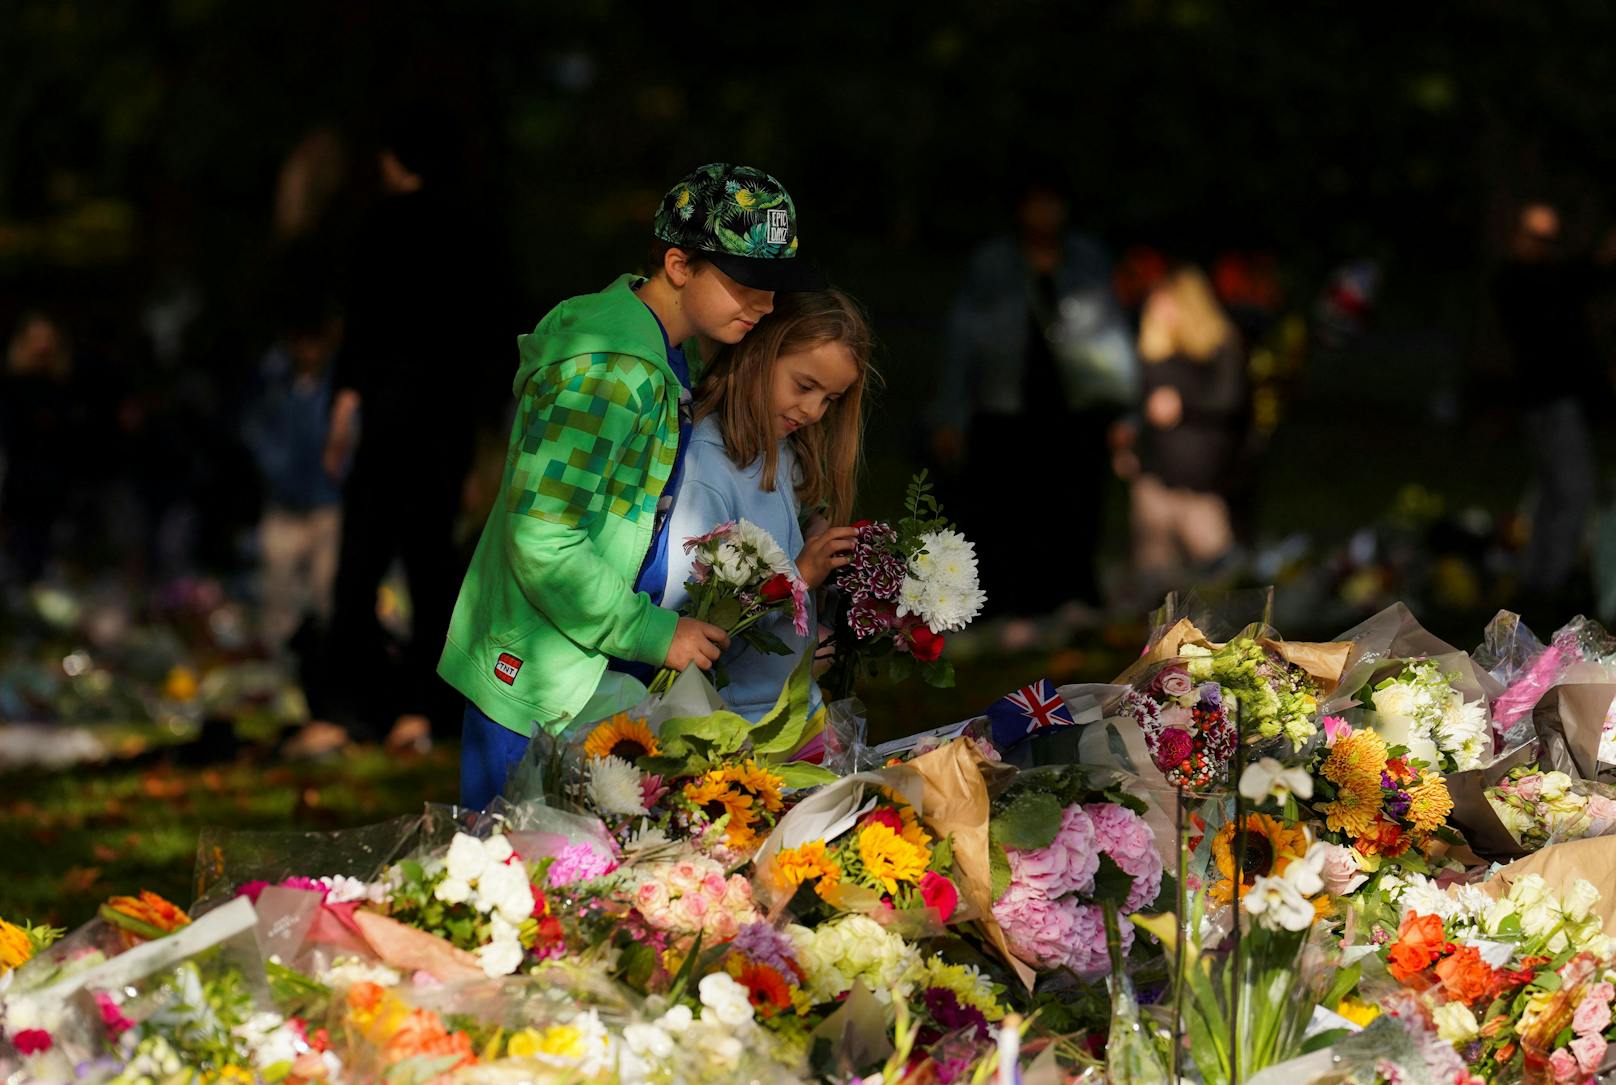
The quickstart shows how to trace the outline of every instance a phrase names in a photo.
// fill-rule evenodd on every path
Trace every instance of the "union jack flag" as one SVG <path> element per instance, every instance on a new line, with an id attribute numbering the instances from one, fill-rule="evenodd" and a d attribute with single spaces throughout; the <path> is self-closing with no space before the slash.
<path id="1" fill-rule="evenodd" d="M 1048 679 L 1041 679 L 1007 695 L 988 707 L 985 713 L 991 723 L 991 735 L 994 746 L 1006 751 L 1038 733 L 1075 725 L 1075 720 L 1053 685 Z"/>

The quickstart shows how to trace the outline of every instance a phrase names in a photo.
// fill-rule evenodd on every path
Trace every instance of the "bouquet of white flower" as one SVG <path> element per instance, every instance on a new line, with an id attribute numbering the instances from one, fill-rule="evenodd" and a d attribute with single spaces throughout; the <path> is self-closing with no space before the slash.
<path id="1" fill-rule="evenodd" d="M 1391 744 L 1406 747 L 1410 757 L 1443 771 L 1464 771 L 1482 767 L 1492 754 L 1492 733 L 1485 699 L 1468 700 L 1455 684 L 1461 681 L 1459 674 L 1446 672 L 1434 659 L 1413 659 L 1406 662 L 1398 673 L 1377 683 L 1367 693 L 1376 715 L 1375 729 Z"/>

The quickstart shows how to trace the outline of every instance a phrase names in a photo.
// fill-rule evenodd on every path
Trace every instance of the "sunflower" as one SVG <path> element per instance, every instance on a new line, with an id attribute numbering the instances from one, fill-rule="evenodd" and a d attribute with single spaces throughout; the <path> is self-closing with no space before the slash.
<path id="1" fill-rule="evenodd" d="M 1443 824 L 1453 807 L 1453 801 L 1444 779 L 1439 775 L 1428 773 L 1422 776 L 1418 784 L 1409 789 L 1410 803 L 1407 819 L 1417 832 L 1430 833 Z"/>
<path id="2" fill-rule="evenodd" d="M 750 794 L 737 789 L 725 778 L 723 771 L 713 770 L 685 785 L 683 792 L 685 799 L 712 823 L 727 815 L 729 820 L 726 824 L 726 842 L 732 847 L 744 849 L 756 840 L 754 828 L 759 816 Z"/>
<path id="3" fill-rule="evenodd" d="M 1240 896 L 1244 896 L 1257 877 L 1282 874 L 1288 865 L 1305 854 L 1308 844 L 1306 831 L 1299 827 L 1287 827 L 1283 822 L 1260 813 L 1247 814 L 1242 855 Z M 1221 877 L 1208 888 L 1212 899 L 1221 904 L 1229 903 L 1233 895 L 1234 861 L 1233 849 L 1237 824 L 1231 820 L 1218 831 L 1212 843 L 1213 857 Z"/>
<path id="4" fill-rule="evenodd" d="M 590 758 L 618 757 L 632 764 L 640 757 L 657 755 L 660 751 L 659 744 L 643 719 L 631 719 L 626 712 L 617 714 L 594 728 L 584 743 L 585 754 Z"/>
<path id="5" fill-rule="evenodd" d="M 925 873 L 930 857 L 928 850 L 915 845 L 893 831 L 889 825 L 872 821 L 860 831 L 858 838 L 858 851 L 866 875 L 886 889 L 889 894 L 896 894 L 900 883 L 917 884 Z"/>
<path id="6" fill-rule="evenodd" d="M 1387 766 L 1387 748 L 1384 739 L 1374 731 L 1363 729 L 1341 738 L 1331 750 L 1320 768 L 1324 776 L 1341 788 L 1369 782 L 1378 787 L 1380 776 Z"/>
<path id="7" fill-rule="evenodd" d="M 903 825 L 899 835 L 911 844 L 918 848 L 929 849 L 932 842 L 932 838 L 921 825 L 912 807 L 905 805 L 900 810 Z"/>
<path id="8" fill-rule="evenodd" d="M 744 764 L 727 766 L 722 771 L 723 778 L 748 792 L 762 803 L 764 809 L 772 813 L 780 811 L 783 807 L 780 790 L 783 783 L 782 778 L 757 765 L 755 761 L 749 759 Z"/>
<path id="9" fill-rule="evenodd" d="M 1318 810 L 1326 816 L 1326 825 L 1330 830 L 1344 832 L 1355 838 L 1365 835 L 1380 813 L 1382 802 L 1381 789 L 1376 781 L 1359 781 L 1349 784 L 1342 785 L 1334 801 L 1320 805 Z"/>

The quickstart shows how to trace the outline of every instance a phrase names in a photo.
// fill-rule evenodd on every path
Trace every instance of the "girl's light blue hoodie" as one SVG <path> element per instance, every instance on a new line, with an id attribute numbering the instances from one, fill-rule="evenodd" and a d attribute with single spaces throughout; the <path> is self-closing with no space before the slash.
<path id="1" fill-rule="evenodd" d="M 746 467 L 738 467 L 728 457 L 716 419 L 711 415 L 695 425 L 687 451 L 681 490 L 669 518 L 668 574 L 662 605 L 677 610 L 689 599 L 685 587 L 693 562 L 681 545 L 685 539 L 705 534 L 721 523 L 744 518 L 768 532 L 785 553 L 794 559 L 804 545 L 794 484 L 798 466 L 788 441 L 780 442 L 774 492 L 762 489 L 763 458 Z M 740 642 L 730 648 L 722 659 L 731 683 L 719 693 L 729 707 L 755 722 L 773 707 L 800 657 L 817 634 L 816 616 L 809 601 L 809 637 L 797 636 L 789 613 L 773 614 L 759 625 L 782 639 L 792 651 L 787 655 L 769 655 Z M 822 696 L 816 685 L 810 690 L 810 716 L 821 708 Z"/>

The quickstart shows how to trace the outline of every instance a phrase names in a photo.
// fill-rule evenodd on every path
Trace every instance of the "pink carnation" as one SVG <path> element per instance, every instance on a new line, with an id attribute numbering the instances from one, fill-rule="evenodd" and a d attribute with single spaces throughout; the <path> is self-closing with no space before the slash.
<path id="1" fill-rule="evenodd" d="M 547 870 L 546 879 L 549 885 L 555 887 L 570 885 L 577 882 L 591 880 L 604 876 L 617 868 L 618 864 L 614 858 L 586 843 L 567 844 Z"/>
<path id="2" fill-rule="evenodd" d="M 1157 748 L 1154 760 L 1158 767 L 1164 771 L 1179 766 L 1193 754 L 1193 739 L 1189 732 L 1179 727 L 1168 727 L 1161 732 L 1157 739 Z"/>
<path id="3" fill-rule="evenodd" d="M 1156 852 L 1153 832 L 1140 816 L 1122 805 L 1111 803 L 1101 803 L 1084 806 L 1094 827 L 1096 846 L 1113 860 L 1133 881 L 1123 912 L 1132 913 L 1151 904 L 1159 894 L 1163 870 L 1161 858 Z"/>
<path id="4" fill-rule="evenodd" d="M 1013 884 L 1019 884 L 1052 899 L 1071 893 L 1091 893 L 1099 863 L 1099 853 L 1094 826 L 1090 818 L 1080 807 L 1074 805 L 1063 811 L 1060 828 L 1051 844 L 1043 848 L 1029 851 L 1007 848 Z"/>
<path id="5" fill-rule="evenodd" d="M 1072 910 L 1013 880 L 1009 888 L 993 907 L 993 916 L 1004 931 L 1010 947 L 1018 958 L 1039 968 L 1052 968 L 1064 962 L 1077 934 Z"/>
<path id="6" fill-rule="evenodd" d="M 1349 736 L 1354 732 L 1349 722 L 1339 716 L 1327 716 L 1322 718 L 1321 723 L 1325 732 L 1327 747 L 1333 748 L 1338 741 Z"/>
<path id="7" fill-rule="evenodd" d="M 1583 1073 L 1591 1075 L 1597 1072 L 1605 1057 L 1607 1044 L 1603 1036 L 1596 1033 L 1577 1037 L 1571 1041 L 1570 1049 Z"/>
<path id="8" fill-rule="evenodd" d="M 103 1022 L 109 1034 L 114 1040 L 134 1026 L 134 1022 L 123 1015 L 119 1006 L 106 992 L 96 991 L 93 997 Z"/>
<path id="9" fill-rule="evenodd" d="M 1572 1023 L 1575 1033 L 1581 1035 L 1602 1033 L 1610 1024 L 1612 1019 L 1609 1001 L 1597 997 L 1596 992 L 1590 990 L 1578 1005 Z"/>
<path id="10" fill-rule="evenodd" d="M 1102 907 L 1098 905 L 1064 902 L 1071 910 L 1074 934 L 1067 946 L 1065 964 L 1080 975 L 1106 972 L 1110 967 Z M 1125 955 L 1131 947 L 1133 938 L 1131 922 L 1119 922 L 1120 947 Z"/>

